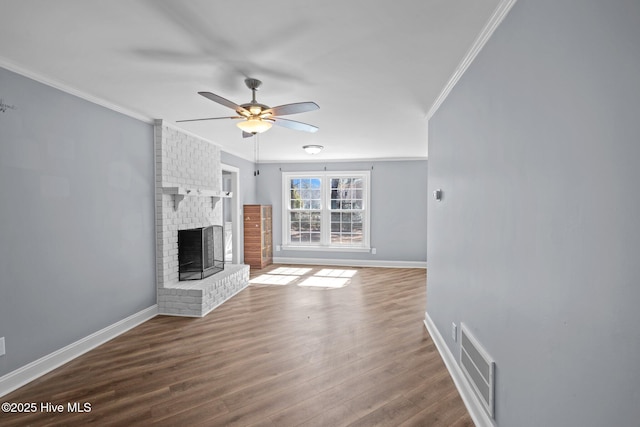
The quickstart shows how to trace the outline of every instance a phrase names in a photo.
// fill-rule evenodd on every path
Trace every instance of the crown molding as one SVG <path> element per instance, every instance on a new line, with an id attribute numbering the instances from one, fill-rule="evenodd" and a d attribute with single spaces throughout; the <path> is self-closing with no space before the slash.
<path id="1" fill-rule="evenodd" d="M 251 155 L 247 156 L 243 153 L 234 149 L 227 147 L 222 147 L 222 151 L 226 152 L 226 153 L 234 156 L 239 158 L 240 159 L 247 161 L 251 163 L 255 163 L 255 160 Z"/>
<path id="2" fill-rule="evenodd" d="M 10 71 L 43 84 L 51 87 L 84 100 L 146 123 L 153 124 L 153 118 L 129 110 L 98 97 L 89 94 L 50 78 L 29 70 L 10 61 L 0 56 L 0 67 L 4 68 Z"/>
<path id="3" fill-rule="evenodd" d="M 165 126 L 172 129 L 199 140 L 208 143 L 217 147 L 222 151 L 225 151 L 221 144 L 218 143 L 195 133 L 185 129 L 174 123 L 163 119 L 156 119 L 151 122 L 156 126 L 161 126 L 159 127 Z"/>
<path id="4" fill-rule="evenodd" d="M 426 115 L 426 119 L 430 120 L 466 71 L 503 20 L 516 2 L 518 0 L 501 0 L 487 23 L 472 45 L 439 95 L 434 102 Z"/>
<path id="5" fill-rule="evenodd" d="M 426 157 L 402 157 L 360 158 L 342 159 L 320 158 L 316 157 L 312 159 L 303 159 L 281 160 L 260 160 L 258 164 L 297 164 L 301 163 L 318 164 L 341 163 L 359 163 L 363 162 L 367 163 L 376 162 L 410 161 L 424 161 L 429 159 Z"/>

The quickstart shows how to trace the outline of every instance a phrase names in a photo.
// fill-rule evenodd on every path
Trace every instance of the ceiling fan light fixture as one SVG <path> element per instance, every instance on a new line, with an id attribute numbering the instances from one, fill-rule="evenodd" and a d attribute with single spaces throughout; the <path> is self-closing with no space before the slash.
<path id="1" fill-rule="evenodd" d="M 308 154 L 310 154 L 314 155 L 320 153 L 323 149 L 324 147 L 321 145 L 306 145 L 302 147 Z"/>
<path id="2" fill-rule="evenodd" d="M 272 127 L 272 122 L 265 121 L 259 118 L 249 118 L 249 119 L 237 123 L 238 127 L 245 132 L 255 134 L 264 132 L 268 130 Z"/>
<path id="3" fill-rule="evenodd" d="M 213 93 L 204 91 L 197 92 L 198 94 L 210 100 L 226 107 L 234 110 L 237 115 L 230 117 L 211 117 L 199 119 L 178 120 L 175 122 L 189 122 L 205 120 L 230 119 L 242 119 L 236 124 L 243 132 L 243 138 L 249 137 L 253 134 L 261 133 L 270 129 L 274 123 L 285 128 L 312 133 L 318 131 L 317 127 L 309 124 L 288 119 L 281 118 L 281 116 L 306 112 L 319 109 L 319 106 L 314 102 L 300 102 L 280 105 L 275 107 L 270 107 L 267 105 L 261 104 L 256 101 L 256 90 L 262 84 L 259 80 L 251 78 L 246 78 L 245 83 L 252 92 L 252 100 L 248 103 L 238 104 Z"/>

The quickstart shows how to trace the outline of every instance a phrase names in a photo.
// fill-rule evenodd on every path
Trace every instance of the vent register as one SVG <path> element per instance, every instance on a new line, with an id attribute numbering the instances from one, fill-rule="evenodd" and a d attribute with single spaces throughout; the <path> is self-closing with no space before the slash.
<path id="1" fill-rule="evenodd" d="M 495 363 L 474 337 L 470 333 L 463 323 L 461 326 L 460 365 L 463 372 L 486 411 L 493 418 L 494 416 L 494 383 Z"/>

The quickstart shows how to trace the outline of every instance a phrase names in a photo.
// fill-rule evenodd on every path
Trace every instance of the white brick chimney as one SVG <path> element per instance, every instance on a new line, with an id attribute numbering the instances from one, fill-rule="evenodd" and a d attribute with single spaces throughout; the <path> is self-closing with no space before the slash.
<path id="1" fill-rule="evenodd" d="M 213 225 L 223 225 L 223 203 L 209 194 L 222 194 L 222 171 L 220 159 L 220 147 L 208 141 L 186 132 L 162 120 L 155 121 L 156 194 L 156 269 L 159 313 L 193 316 L 201 316 L 248 285 L 248 266 L 225 268 L 225 272 L 217 274 L 201 281 L 178 282 L 178 230 L 202 227 Z M 188 196 L 169 194 L 168 189 L 186 189 L 190 192 Z M 224 282 L 225 290 L 217 289 L 216 280 Z M 208 291 L 211 295 L 202 295 Z"/>

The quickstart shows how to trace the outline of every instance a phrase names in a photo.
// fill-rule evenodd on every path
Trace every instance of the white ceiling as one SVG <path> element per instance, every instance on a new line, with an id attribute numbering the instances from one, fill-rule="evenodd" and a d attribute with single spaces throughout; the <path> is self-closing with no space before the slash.
<path id="1" fill-rule="evenodd" d="M 259 136 L 259 161 L 294 161 L 336 159 L 426 158 L 427 154 L 426 114 L 498 4 L 500 0 L 359 0 L 337 1 L 281 0 L 263 1 L 159 0 L 0 0 L 0 65 L 146 119 L 175 120 L 232 115 L 233 111 L 196 94 L 199 90 L 212 92 L 240 104 L 250 101 L 251 93 L 242 82 L 247 75 L 264 81 L 257 95 L 258 101 L 271 106 L 304 101 L 316 101 L 321 109 L 288 117 L 320 127 L 314 134 L 276 127 Z M 227 151 L 251 160 L 254 156 L 253 138 L 244 139 L 232 120 L 180 123 L 180 127 L 219 144 Z M 312 158 L 300 148 L 306 144 L 321 144 L 326 150 Z"/>

